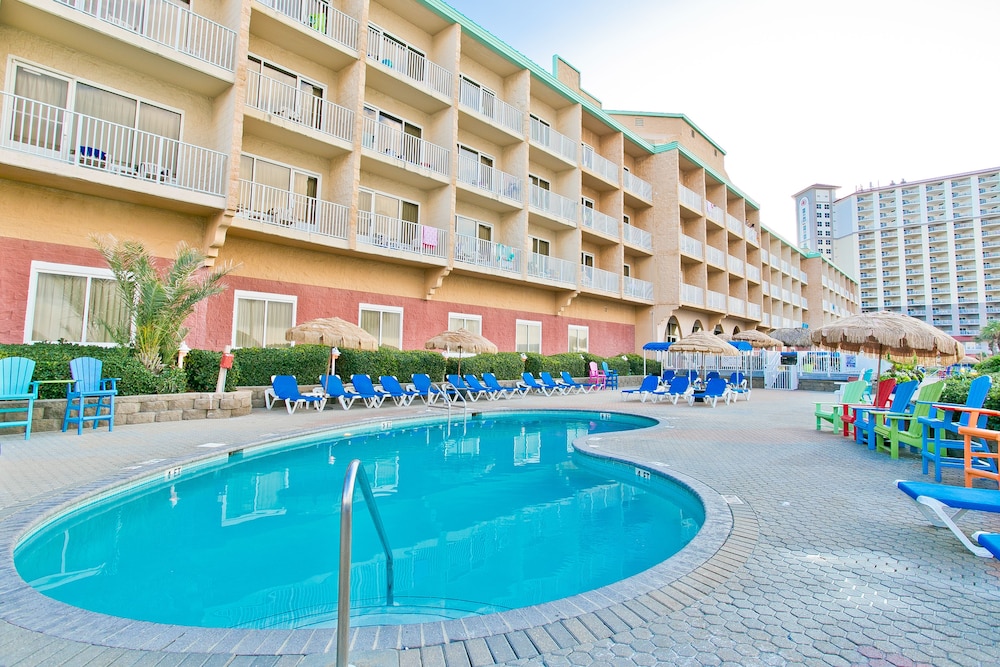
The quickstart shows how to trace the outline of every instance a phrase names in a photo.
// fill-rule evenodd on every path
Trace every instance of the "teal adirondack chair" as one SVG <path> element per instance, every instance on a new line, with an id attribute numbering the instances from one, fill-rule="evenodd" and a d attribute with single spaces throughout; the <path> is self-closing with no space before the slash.
<path id="1" fill-rule="evenodd" d="M 30 438 L 31 427 L 33 412 L 33 404 L 38 395 L 38 382 L 32 380 L 35 364 L 35 360 L 19 357 L 7 357 L 0 360 L 0 401 L 5 405 L 9 402 L 26 403 L 26 406 L 1 407 L 0 413 L 15 413 L 26 412 L 25 419 L 0 421 L 0 427 L 25 426 L 25 441 Z"/>
<path id="2" fill-rule="evenodd" d="M 943 380 L 925 385 L 921 387 L 916 397 L 912 413 L 896 413 L 888 412 L 876 414 L 877 423 L 875 427 L 876 447 L 877 451 L 888 451 L 892 459 L 898 459 L 900 444 L 904 445 L 919 451 L 923 440 L 922 425 L 918 419 L 928 416 L 934 403 L 939 399 L 945 384 Z"/>
<path id="3" fill-rule="evenodd" d="M 115 397 L 117 393 L 117 382 L 119 378 L 102 378 L 103 361 L 90 357 L 82 357 L 71 360 L 70 367 L 73 382 L 67 386 L 67 402 L 62 431 L 65 432 L 71 423 L 77 424 L 78 434 L 82 434 L 82 429 L 85 422 L 91 422 L 96 430 L 99 421 L 107 421 L 109 430 L 113 430 Z"/>
<path id="4" fill-rule="evenodd" d="M 824 421 L 829 422 L 834 432 L 840 432 L 843 428 L 843 405 L 862 404 L 862 397 L 869 384 L 863 380 L 857 380 L 845 384 L 839 398 L 834 402 L 816 402 L 814 413 L 816 424 L 816 430 L 821 430 Z"/>

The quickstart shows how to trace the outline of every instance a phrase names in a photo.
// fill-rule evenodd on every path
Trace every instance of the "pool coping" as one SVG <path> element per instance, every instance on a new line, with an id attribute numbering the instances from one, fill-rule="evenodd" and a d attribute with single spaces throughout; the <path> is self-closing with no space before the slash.
<path id="1" fill-rule="evenodd" d="M 513 648 L 528 641 L 540 651 L 566 648 L 594 641 L 647 624 L 654 619 L 692 604 L 728 579 L 745 562 L 757 540 L 757 520 L 751 509 L 737 499 L 726 498 L 699 480 L 671 469 L 669 465 L 626 454 L 608 447 L 629 434 L 656 435 L 671 428 L 660 419 L 656 425 L 644 429 L 584 436 L 573 444 L 583 454 L 635 466 L 678 483 L 692 491 L 705 507 L 705 523 L 692 541 L 674 556 L 640 573 L 598 589 L 543 604 L 487 615 L 422 624 L 352 627 L 350 649 L 356 658 L 368 652 L 426 649 L 465 641 L 468 653 L 483 656 L 485 665 L 502 661 L 502 651 L 490 651 L 501 637 Z M 156 474 L 164 474 L 180 464 L 191 465 L 228 456 L 232 452 L 265 448 L 278 440 L 285 441 L 338 429 L 312 428 L 232 446 L 165 459 L 155 459 L 138 466 L 19 509 L 0 524 L 0 619 L 22 628 L 60 638 L 113 648 L 161 651 L 280 656 L 335 652 L 337 628 L 286 630 L 226 629 L 168 625 L 126 619 L 76 608 L 43 595 L 23 582 L 13 565 L 13 546 L 52 516 L 115 487 L 138 483 Z M 423 417 L 393 421 L 411 423 L 440 419 Z M 488 413 L 531 411 L 492 407 Z M 353 421 L 353 425 L 369 426 L 379 419 Z M 588 411 L 635 415 L 626 411 Z"/>

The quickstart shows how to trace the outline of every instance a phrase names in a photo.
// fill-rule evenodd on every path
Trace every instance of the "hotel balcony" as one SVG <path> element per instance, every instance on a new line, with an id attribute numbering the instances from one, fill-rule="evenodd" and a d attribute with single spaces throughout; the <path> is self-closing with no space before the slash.
<path id="1" fill-rule="evenodd" d="M 623 293 L 625 298 L 631 298 L 646 301 L 653 301 L 654 297 L 653 283 L 627 276 L 623 276 Z"/>
<path id="2" fill-rule="evenodd" d="M 730 273 L 740 277 L 744 277 L 744 263 L 741 259 L 731 256 L 727 256 L 727 267 Z"/>
<path id="3" fill-rule="evenodd" d="M 463 78 L 460 78 L 459 103 L 459 110 L 467 113 L 463 116 L 473 123 L 472 131 L 481 136 L 499 145 L 507 145 L 524 140 L 524 115 L 522 111 L 499 99 L 491 92 Z"/>
<path id="4" fill-rule="evenodd" d="M 617 295 L 620 293 L 619 280 L 619 275 L 615 273 L 590 266 L 581 265 L 581 279 L 580 283 L 582 288 Z"/>
<path id="5" fill-rule="evenodd" d="M 610 190 L 619 187 L 619 176 L 620 166 L 598 154 L 593 147 L 584 143 L 581 147 L 581 158 L 580 163 L 583 170 L 583 183 L 598 190 Z"/>
<path id="6" fill-rule="evenodd" d="M 577 219 L 577 202 L 535 185 L 529 185 L 529 198 L 530 212 L 540 216 L 539 223 L 550 228 L 558 229 L 565 226 L 576 227 Z"/>
<path id="7" fill-rule="evenodd" d="M 0 7 L 0 21 L 111 62 L 124 63 L 133 70 L 209 96 L 217 95 L 235 83 L 235 56 L 237 36 L 234 31 L 167 0 L 8 0 L 4 0 Z"/>
<path id="8" fill-rule="evenodd" d="M 369 66 L 366 73 L 366 83 L 373 88 L 381 91 L 402 102 L 427 113 L 433 113 L 452 106 L 454 79 L 452 72 L 422 56 L 406 45 L 388 36 L 373 26 L 368 27 L 368 58 Z"/>
<path id="9" fill-rule="evenodd" d="M 448 182 L 450 174 L 450 150 L 408 134 L 396 128 L 371 118 L 364 118 L 362 147 L 365 149 L 366 169 L 397 181 L 423 188 L 438 187 Z"/>
<path id="10" fill-rule="evenodd" d="M 705 291 L 706 296 L 705 307 L 708 309 L 721 312 L 726 312 L 727 306 L 727 295 L 707 289 Z"/>
<path id="11" fill-rule="evenodd" d="M 705 216 L 710 220 L 717 223 L 722 227 L 726 226 L 725 212 L 722 208 L 707 200 L 704 200 L 703 203 Z"/>
<path id="12" fill-rule="evenodd" d="M 245 127 L 254 134 L 286 146 L 290 146 L 306 152 L 328 156 L 351 151 L 355 118 L 353 111 L 250 70 L 248 74 Z"/>
<path id="13" fill-rule="evenodd" d="M 743 237 L 746 226 L 744 222 L 729 214 L 725 214 L 725 223 L 730 233 L 731 233 L 738 237 Z"/>
<path id="14" fill-rule="evenodd" d="M 726 253 L 712 246 L 706 246 L 705 251 L 706 251 L 705 258 L 707 263 L 712 266 L 721 269 L 726 269 Z"/>
<path id="15" fill-rule="evenodd" d="M 623 186 L 626 197 L 626 202 L 633 205 L 651 205 L 653 197 L 653 191 L 652 184 L 642 179 L 628 171 L 623 171 Z"/>
<path id="16" fill-rule="evenodd" d="M 330 239 L 348 240 L 349 208 L 342 205 L 272 187 L 241 180 L 236 217 L 251 224 L 237 224 L 238 227 L 299 239 L 314 240 L 325 243 Z M 309 237 L 323 237 L 318 239 Z"/>
<path id="17" fill-rule="evenodd" d="M 566 136 L 554 130 L 548 125 L 535 118 L 530 118 L 530 146 L 542 149 L 531 151 L 531 159 L 555 171 L 562 171 L 577 166 L 577 143 Z"/>
<path id="18" fill-rule="evenodd" d="M 682 234 L 680 237 L 680 252 L 683 254 L 700 261 L 704 258 L 703 246 L 702 242 L 689 236 Z"/>
<path id="19" fill-rule="evenodd" d="M 522 208 L 524 201 L 524 187 L 521 179 L 513 175 L 483 164 L 477 160 L 463 155 L 459 155 L 457 181 L 459 185 L 458 197 L 493 210 L 507 211 Z"/>
<path id="20" fill-rule="evenodd" d="M 441 260 L 432 263 L 443 265 L 447 257 L 448 245 L 448 230 L 420 224 L 367 211 L 358 211 L 357 241 L 358 249 L 384 256 L 391 256 L 402 258 L 417 256 L 421 261 L 432 260 Z"/>
<path id="21" fill-rule="evenodd" d="M 82 193 L 197 212 L 224 209 L 228 183 L 228 157 L 223 153 L 14 95 L 0 93 L 3 133 L 0 137 L 0 176 Z"/>
<path id="22" fill-rule="evenodd" d="M 697 214 L 695 217 L 700 217 L 703 212 L 702 198 L 697 193 L 683 185 L 679 185 L 679 200 L 683 207 Z M 693 217 L 691 216 L 685 216 L 682 208 L 681 217 Z"/>
<path id="23" fill-rule="evenodd" d="M 571 286 L 576 285 L 576 279 L 578 264 L 552 256 L 530 253 L 528 260 L 527 274 L 530 277 Z"/>
<path id="24" fill-rule="evenodd" d="M 492 274 L 499 272 L 515 278 L 520 278 L 524 264 L 524 250 L 467 235 L 456 235 L 454 260 L 456 264 L 471 266 Z"/>
<path id="25" fill-rule="evenodd" d="M 325 0 L 257 0 L 261 7 L 254 6 L 251 22 L 251 31 L 272 42 L 335 70 L 339 70 L 358 58 L 359 23 L 356 19 L 334 8 Z"/>
<path id="26" fill-rule="evenodd" d="M 653 247 L 652 236 L 650 232 L 627 223 L 623 223 L 622 230 L 622 235 L 625 243 L 651 252 Z"/>
<path id="27" fill-rule="evenodd" d="M 699 287 L 681 282 L 680 289 L 680 300 L 682 303 L 700 307 L 704 307 L 705 303 L 705 290 Z"/>
<path id="28" fill-rule="evenodd" d="M 758 321 L 762 319 L 762 309 L 761 305 L 755 303 L 751 303 L 747 302 L 746 305 L 746 316 L 750 319 Z"/>
<path id="29" fill-rule="evenodd" d="M 761 283 L 761 273 L 759 268 L 751 264 L 747 263 L 745 266 L 746 270 L 746 277 L 749 281 L 757 283 Z"/>
<path id="30" fill-rule="evenodd" d="M 619 222 L 617 219 L 588 207 L 581 207 L 581 223 L 583 228 L 600 233 L 602 235 L 616 240 L 620 237 L 619 230 Z"/>
<path id="31" fill-rule="evenodd" d="M 744 300 L 738 297 L 728 296 L 728 313 L 734 315 L 740 316 L 740 317 L 744 316 L 746 304 Z"/>

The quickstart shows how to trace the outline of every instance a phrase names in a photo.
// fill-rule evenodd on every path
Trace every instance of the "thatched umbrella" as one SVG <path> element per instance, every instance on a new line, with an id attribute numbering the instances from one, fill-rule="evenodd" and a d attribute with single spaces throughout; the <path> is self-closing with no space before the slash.
<path id="1" fill-rule="evenodd" d="M 782 341 L 772 337 L 762 332 L 755 330 L 746 330 L 733 335 L 733 340 L 740 341 L 745 341 L 750 343 L 752 347 L 760 349 L 764 348 L 777 347 L 783 345 Z"/>
<path id="2" fill-rule="evenodd" d="M 792 347 L 812 347 L 811 330 L 804 328 L 779 328 L 771 331 L 768 335 L 774 339 L 779 341 L 785 345 Z"/>
<path id="3" fill-rule="evenodd" d="M 461 360 L 463 352 L 472 354 L 487 353 L 495 353 L 499 350 L 496 345 L 484 337 L 464 328 L 446 331 L 431 338 L 425 344 L 425 348 L 449 351 L 458 350 L 458 374 L 461 375 Z"/>
<path id="4" fill-rule="evenodd" d="M 878 355 L 878 370 L 876 378 L 880 375 L 882 355 L 891 354 L 903 357 L 914 357 L 919 361 L 947 364 L 954 362 L 964 356 L 964 348 L 951 336 L 921 320 L 899 313 L 880 311 L 847 317 L 812 331 L 811 337 L 814 344 L 826 349 L 869 353 Z"/>
<path id="5" fill-rule="evenodd" d="M 718 336 L 710 332 L 702 330 L 688 335 L 681 340 L 672 344 L 670 348 L 670 352 L 680 352 L 701 353 L 702 370 L 705 370 L 704 354 L 714 354 L 724 356 L 740 356 L 739 350 Z"/>
<path id="6" fill-rule="evenodd" d="M 380 345 L 375 337 L 360 327 L 337 317 L 312 319 L 286 330 L 285 338 L 289 341 L 308 344 L 327 345 L 331 346 L 330 374 L 334 375 L 336 359 L 339 355 L 339 347 L 376 351 Z"/>

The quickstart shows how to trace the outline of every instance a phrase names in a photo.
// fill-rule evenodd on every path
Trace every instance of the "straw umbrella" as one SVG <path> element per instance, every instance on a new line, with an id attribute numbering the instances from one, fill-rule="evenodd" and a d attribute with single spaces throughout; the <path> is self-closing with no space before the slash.
<path id="1" fill-rule="evenodd" d="M 461 360 L 463 352 L 472 354 L 487 353 L 495 353 L 499 350 L 496 345 L 484 337 L 464 328 L 449 330 L 430 338 L 425 344 L 425 349 L 450 351 L 454 349 L 458 351 L 458 374 L 461 375 Z"/>
<path id="2" fill-rule="evenodd" d="M 739 350 L 713 333 L 703 330 L 689 334 L 680 341 L 673 343 L 670 348 L 670 352 L 681 352 L 702 353 L 702 371 L 705 371 L 704 354 L 714 354 L 724 356 L 740 356 Z"/>
<path id="3" fill-rule="evenodd" d="M 378 350 L 379 344 L 375 337 L 360 327 L 337 317 L 313 319 L 290 328 L 286 332 L 285 337 L 287 341 L 309 344 L 326 345 L 331 346 L 330 371 L 331 375 L 335 374 L 335 364 L 339 354 L 339 347 L 373 351 Z"/>
<path id="4" fill-rule="evenodd" d="M 812 347 L 811 330 L 804 328 L 779 328 L 771 331 L 768 335 L 783 344 L 792 347 Z"/>
<path id="5" fill-rule="evenodd" d="M 750 343 L 753 348 L 759 349 L 782 346 L 783 342 L 764 333 L 756 330 L 746 330 L 733 335 L 733 340 L 738 341 L 745 341 Z"/>
<path id="6" fill-rule="evenodd" d="M 964 356 L 964 348 L 950 335 L 918 319 L 899 313 L 880 311 L 847 317 L 814 330 L 810 336 L 814 344 L 826 349 L 869 353 L 878 355 L 876 379 L 880 376 L 882 355 L 889 354 L 915 358 L 919 361 L 948 364 Z"/>

